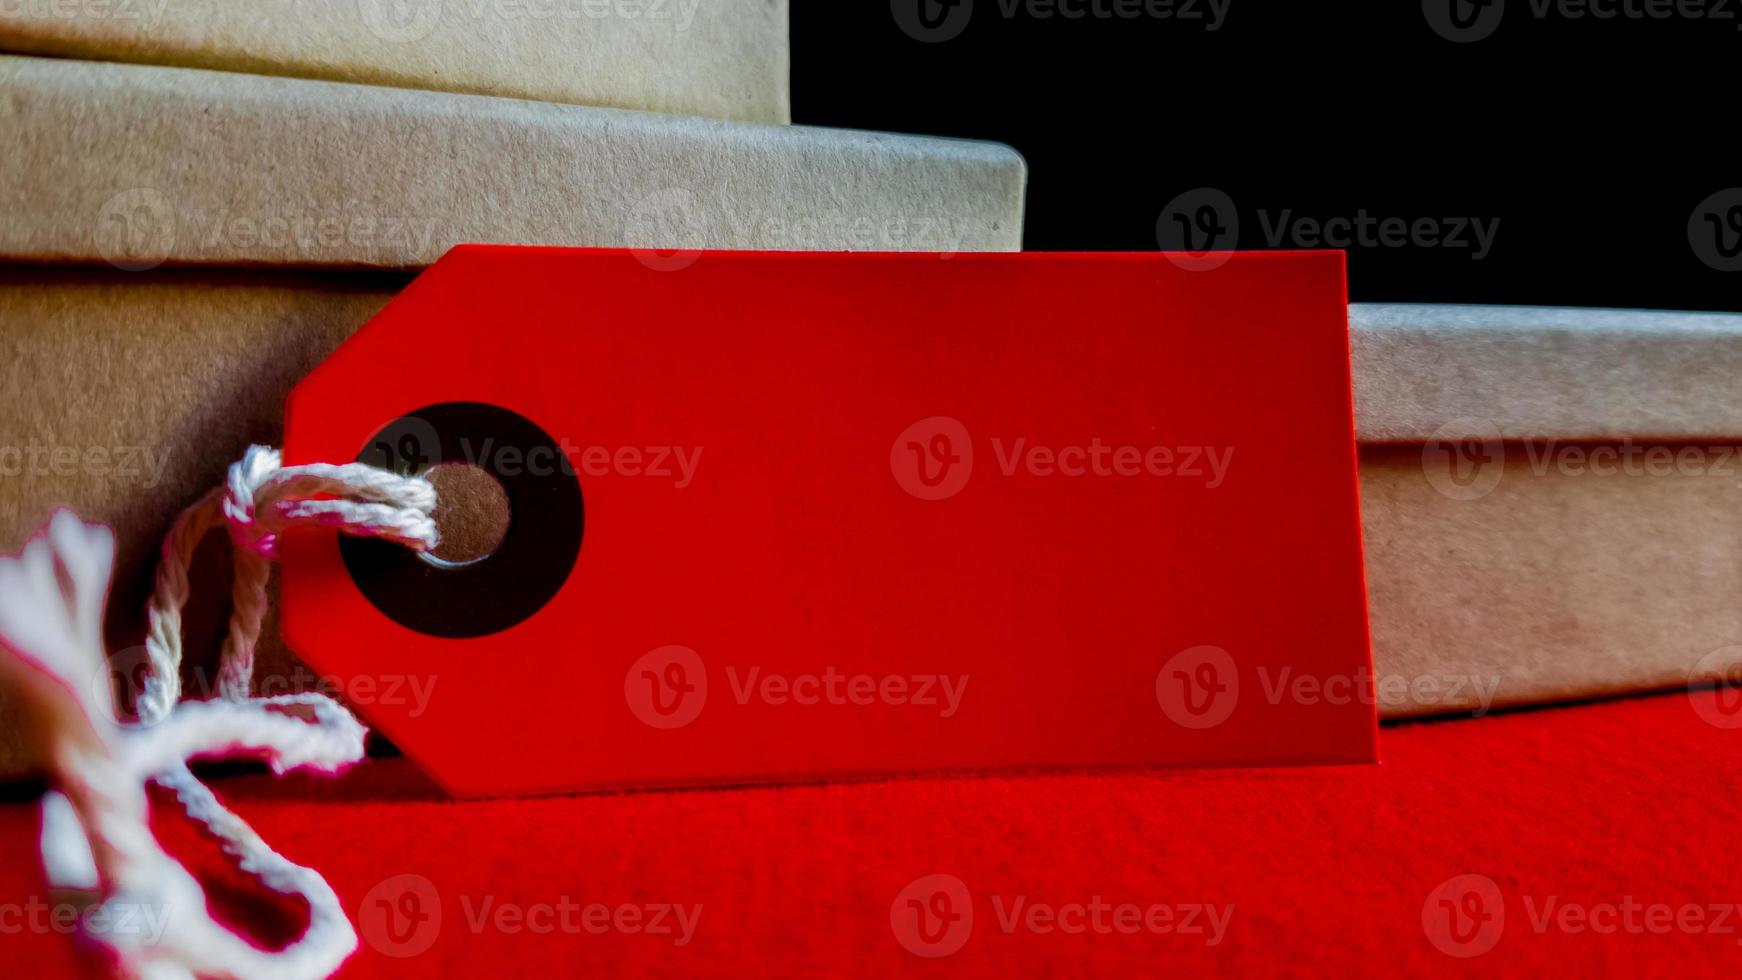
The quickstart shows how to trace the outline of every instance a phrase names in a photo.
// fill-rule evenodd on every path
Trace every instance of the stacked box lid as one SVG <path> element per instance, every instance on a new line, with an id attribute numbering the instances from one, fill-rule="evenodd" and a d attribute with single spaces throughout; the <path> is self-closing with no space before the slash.
<path id="1" fill-rule="evenodd" d="M 784 123 L 790 118 L 787 0 L 208 0 L 111 0 L 69 3 L 64 0 L 20 0 L 0 7 L 0 50 L 63 57 L 215 69 L 665 112 L 746 121 Z"/>

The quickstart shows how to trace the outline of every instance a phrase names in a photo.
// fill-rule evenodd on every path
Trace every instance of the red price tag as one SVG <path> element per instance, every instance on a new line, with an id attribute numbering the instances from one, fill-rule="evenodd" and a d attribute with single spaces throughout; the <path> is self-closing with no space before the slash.
<path id="1" fill-rule="evenodd" d="M 476 560 L 431 560 L 387 544 L 298 530 L 284 542 L 284 630 L 294 648 L 452 793 L 474 795 L 653 785 L 741 783 L 932 771 L 1355 762 L 1373 759 L 1375 728 L 1358 516 L 1343 264 L 1339 253 L 1241 254 L 1214 268 L 1182 268 L 1163 255 L 892 255 L 705 253 L 682 269 L 662 271 L 619 251 L 464 246 L 443 258 L 294 391 L 288 413 L 287 462 L 363 460 L 412 472 L 440 465 L 486 491 L 444 498 L 444 528 L 465 508 L 507 504 L 506 528 Z"/>

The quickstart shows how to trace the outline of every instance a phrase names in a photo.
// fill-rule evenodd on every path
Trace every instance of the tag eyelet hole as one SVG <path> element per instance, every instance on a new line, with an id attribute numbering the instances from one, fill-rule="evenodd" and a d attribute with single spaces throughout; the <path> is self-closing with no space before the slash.
<path id="1" fill-rule="evenodd" d="M 470 462 L 439 462 L 421 474 L 436 487 L 438 503 L 433 515 L 440 534 L 440 542 L 434 550 L 419 555 L 425 562 L 438 568 L 456 568 L 468 566 L 489 558 L 505 540 L 512 520 L 512 506 L 506 490 L 494 475 Z"/>

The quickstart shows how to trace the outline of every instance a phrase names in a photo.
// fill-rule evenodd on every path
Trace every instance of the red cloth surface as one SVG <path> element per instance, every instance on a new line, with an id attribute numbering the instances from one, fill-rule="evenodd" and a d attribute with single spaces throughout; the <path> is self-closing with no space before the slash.
<path id="1" fill-rule="evenodd" d="M 1683 693 L 1383 730 L 1379 766 L 914 780 L 725 791 L 682 791 L 475 802 L 450 802 L 402 759 L 371 761 L 335 781 L 250 774 L 217 780 L 217 792 L 283 853 L 321 869 L 360 921 L 364 940 L 343 976 L 1042 974 L 1283 972 L 1330 976 L 1398 969 L 1414 973 L 1713 975 L 1742 963 L 1742 864 L 1731 846 L 1742 815 L 1742 732 L 1706 724 Z M 28 901 L 50 902 L 36 857 L 37 806 L 21 799 L 0 806 L 0 977 L 69 975 L 92 962 L 73 941 L 29 916 Z M 943 936 L 966 939 L 955 954 L 923 959 L 902 946 L 919 920 L 907 897 L 936 910 L 937 875 L 948 874 L 966 886 L 973 922 Z M 217 872 L 207 889 L 224 913 L 251 922 L 268 945 L 295 934 L 299 909 L 277 907 L 241 878 Z M 208 875 L 222 863 L 160 797 L 156 819 L 167 845 Z M 663 905 L 702 906 L 689 941 L 648 931 Z M 1178 928 L 1209 923 L 1191 904 L 1233 907 L 1219 942 Z M 1043 931 L 1050 910 L 1081 932 Z M 1025 900 L 1012 932 L 1000 918 Z"/>

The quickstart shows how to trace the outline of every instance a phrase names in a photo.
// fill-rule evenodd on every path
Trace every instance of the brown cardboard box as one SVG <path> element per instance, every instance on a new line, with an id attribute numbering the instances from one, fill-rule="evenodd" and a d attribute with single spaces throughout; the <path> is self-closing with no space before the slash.
<path id="1" fill-rule="evenodd" d="M 1637 311 L 1356 304 L 1351 315 L 1368 583 L 1381 711 L 1389 718 L 1578 699 L 1676 686 L 1742 670 L 1742 510 L 1742 398 L 1734 381 L 1742 367 L 1742 315 Z"/>
<path id="2" fill-rule="evenodd" d="M 70 506 L 87 519 L 107 523 L 117 532 L 117 571 L 108 609 L 107 634 L 119 675 L 130 678 L 141 657 L 145 607 L 161 537 L 176 513 L 223 480 L 224 468 L 251 443 L 280 444 L 283 400 L 294 383 L 391 298 L 406 277 L 392 274 L 347 275 L 219 270 L 128 273 L 114 269 L 0 268 L 0 550 L 13 553 L 57 506 Z M 226 608 L 227 541 L 216 535 L 202 550 L 188 622 L 187 688 L 195 695 L 213 693 L 215 653 Z M 268 684 L 308 687 L 311 679 L 285 656 L 273 624 L 267 626 L 259 668 Z M 16 732 L 17 714 L 0 690 L 0 777 L 32 768 Z"/>
<path id="3" fill-rule="evenodd" d="M 1690 449 L 1684 472 L 1592 473 L 1589 454 L 1624 448 L 1616 439 L 1579 444 L 1508 444 L 1480 464 L 1505 475 L 1483 496 L 1467 499 L 1444 492 L 1457 486 L 1442 477 L 1454 464 L 1444 459 L 1424 464 L 1424 446 L 1362 446 L 1360 468 L 1369 593 L 1381 709 L 1386 717 L 1472 712 L 1674 687 L 1742 668 L 1742 613 L 1734 599 L 1742 585 L 1742 470 L 1731 444 L 1636 443 L 1637 448 Z M 1537 471 L 1543 459 L 1563 460 Z M 1568 450 L 1588 454 L 1575 462 Z"/>
<path id="4" fill-rule="evenodd" d="M 0 50 L 96 60 L 180 66 L 500 96 L 771 123 L 790 121 L 788 11 L 784 0 L 292 0 L 12 0 L 0 5 Z"/>
<path id="5" fill-rule="evenodd" d="M 250 442 L 279 442 L 283 400 L 291 385 L 386 302 L 421 267 L 458 242 L 654 247 L 960 251 L 1019 249 L 1026 169 L 1019 155 L 998 144 L 702 120 L 616 110 L 215 72 L 0 56 L 0 259 L 22 264 L 0 267 L 0 550 L 15 550 L 58 504 L 116 527 L 119 551 L 108 637 L 125 676 L 135 664 L 156 545 L 175 513 L 221 480 L 224 469 Z M 209 692 L 211 660 L 224 614 L 226 542 L 214 540 L 202 554 L 199 608 L 189 610 L 188 691 Z M 310 686 L 314 678 L 284 654 L 270 622 L 259 668 L 262 689 Z M 14 715 L 0 703 L 0 774 L 16 774 L 30 763 L 6 732 Z"/>
<path id="6" fill-rule="evenodd" d="M 173 263 L 418 268 L 459 242 L 648 247 L 991 251 L 1019 249 L 1026 168 L 1021 156 L 999 144 L 826 129 L 734 123 L 648 113 L 197 70 L 0 57 L 0 259 L 110 263 L 130 271 Z"/>

